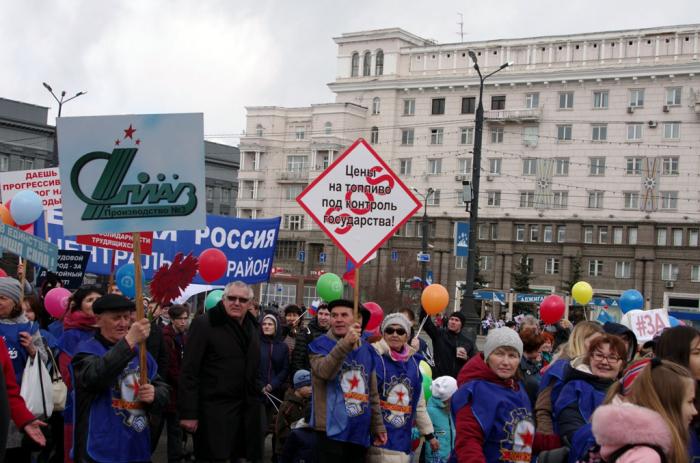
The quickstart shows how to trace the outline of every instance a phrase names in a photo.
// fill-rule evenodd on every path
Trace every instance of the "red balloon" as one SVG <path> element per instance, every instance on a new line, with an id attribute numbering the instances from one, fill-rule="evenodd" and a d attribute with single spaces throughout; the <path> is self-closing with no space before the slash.
<path id="1" fill-rule="evenodd" d="M 555 295 L 551 295 L 544 298 L 540 305 L 540 319 L 547 324 L 555 324 L 563 318 L 565 311 L 565 301 L 559 296 Z"/>
<path id="2" fill-rule="evenodd" d="M 382 308 L 378 304 L 374 302 L 367 302 L 363 304 L 365 308 L 369 310 L 370 314 L 370 318 L 366 327 L 364 331 L 372 331 L 376 329 L 380 326 L 382 322 L 384 317 L 384 313 Z"/>
<path id="3" fill-rule="evenodd" d="M 202 252 L 199 257 L 199 273 L 203 280 L 209 283 L 213 282 L 223 277 L 227 269 L 228 263 L 227 257 L 220 249 L 210 248 Z"/>

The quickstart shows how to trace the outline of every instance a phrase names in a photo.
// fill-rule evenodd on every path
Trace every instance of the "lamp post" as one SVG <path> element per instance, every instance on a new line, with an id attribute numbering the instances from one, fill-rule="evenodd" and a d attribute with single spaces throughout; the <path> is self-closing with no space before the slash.
<path id="1" fill-rule="evenodd" d="M 58 104 L 58 113 L 57 118 L 61 117 L 62 110 L 62 106 L 66 103 L 78 97 L 87 93 L 88 92 L 82 91 L 78 92 L 73 96 L 65 100 L 66 90 L 62 90 L 60 100 L 54 93 L 51 86 L 45 82 L 42 82 L 45 89 L 51 94 Z M 54 142 L 52 158 L 50 162 L 50 167 L 58 166 L 57 145 L 57 132 L 54 135 Z"/>
<path id="2" fill-rule="evenodd" d="M 480 80 L 478 106 L 476 112 L 474 145 L 473 152 L 473 163 L 471 184 L 472 190 L 471 201 L 467 205 L 467 209 L 470 213 L 469 218 L 470 229 L 466 279 L 460 309 L 466 319 L 465 327 L 468 327 L 468 331 L 473 331 L 474 337 L 480 319 L 475 310 L 475 301 L 473 297 L 474 281 L 476 270 L 475 256 L 477 252 L 477 236 L 480 178 L 481 168 L 481 153 L 484 117 L 483 96 L 484 83 L 487 78 L 513 64 L 508 61 L 484 77 L 479 68 L 476 55 L 473 51 L 468 51 L 469 55 Z"/>
<path id="3" fill-rule="evenodd" d="M 434 189 L 429 187 L 425 194 L 420 193 L 416 188 L 413 188 L 414 192 L 415 192 L 420 196 L 423 201 L 424 209 L 421 226 L 422 228 L 422 253 L 427 253 L 428 249 L 428 222 L 427 209 L 429 197 L 434 193 Z M 421 284 L 424 285 L 426 280 L 427 274 L 427 262 L 423 261 L 421 263 Z"/>

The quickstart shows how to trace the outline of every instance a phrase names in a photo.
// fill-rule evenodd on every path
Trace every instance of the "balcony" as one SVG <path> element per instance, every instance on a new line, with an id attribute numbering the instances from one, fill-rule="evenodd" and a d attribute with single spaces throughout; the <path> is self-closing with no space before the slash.
<path id="1" fill-rule="evenodd" d="M 265 180 L 265 171 L 261 170 L 246 169 L 244 170 L 238 170 L 238 177 L 239 181 L 250 180 Z"/>
<path id="2" fill-rule="evenodd" d="M 542 108 L 534 108 L 532 109 L 497 110 L 484 111 L 484 121 L 500 123 L 514 123 L 537 122 L 542 118 Z"/>
<path id="3" fill-rule="evenodd" d="M 295 170 L 293 171 L 286 171 L 277 173 L 277 181 L 280 183 L 290 182 L 293 183 L 304 182 L 308 181 L 309 177 L 309 170 Z"/>

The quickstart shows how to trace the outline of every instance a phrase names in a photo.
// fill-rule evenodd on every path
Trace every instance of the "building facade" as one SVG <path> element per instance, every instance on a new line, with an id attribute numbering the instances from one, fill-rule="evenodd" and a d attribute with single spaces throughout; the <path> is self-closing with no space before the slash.
<path id="1" fill-rule="evenodd" d="M 566 293 L 573 278 L 589 281 L 598 295 L 616 295 L 633 287 L 643 292 L 649 305 L 700 311 L 700 152 L 700 61 L 700 24 L 647 29 L 440 45 L 397 28 L 345 34 L 337 38 L 337 77 L 329 86 L 336 96 L 336 103 L 305 108 L 247 107 L 247 136 L 241 139 L 241 182 L 251 190 L 251 200 L 239 201 L 239 216 L 282 216 L 283 226 L 277 261 L 281 274 L 264 290 L 263 298 L 303 302 L 313 297 L 313 280 L 320 271 L 344 272 L 344 258 L 294 202 L 295 195 L 358 136 L 366 138 L 404 181 L 420 192 L 436 190 L 428 199 L 430 270 L 434 280 L 456 290 L 466 275 L 466 259 L 452 256 L 454 222 L 468 220 L 461 183 L 471 179 L 475 114 L 479 96 L 479 81 L 467 51 L 474 50 L 483 75 L 510 61 L 511 65 L 486 81 L 483 97 L 485 111 L 481 171 L 479 243 L 481 273 L 492 288 L 509 289 L 520 258 L 526 254 L 533 274 L 533 288 Z M 375 260 L 362 267 L 364 297 L 395 305 L 408 303 L 404 280 L 420 274 L 415 255 L 420 248 L 420 216 L 413 219 L 389 241 Z"/>

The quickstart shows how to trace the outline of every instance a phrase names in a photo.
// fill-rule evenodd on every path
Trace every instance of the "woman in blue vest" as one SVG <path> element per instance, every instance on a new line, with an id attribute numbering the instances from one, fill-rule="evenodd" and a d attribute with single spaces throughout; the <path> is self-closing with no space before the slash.
<path id="1" fill-rule="evenodd" d="M 414 420 L 421 435 L 425 436 L 433 450 L 438 450 L 439 444 L 433 433 L 433 426 L 427 413 L 425 400 L 422 393 L 422 375 L 419 368 L 419 363 L 422 357 L 416 354 L 414 348 L 408 345 L 411 324 L 407 317 L 399 313 L 394 313 L 387 316 L 381 324 L 382 339 L 372 345 L 377 354 L 376 366 L 377 386 L 379 391 L 381 412 L 387 432 L 388 441 L 383 446 L 370 446 L 366 461 L 370 463 L 406 463 L 410 462 L 411 442 L 411 431 Z"/>

